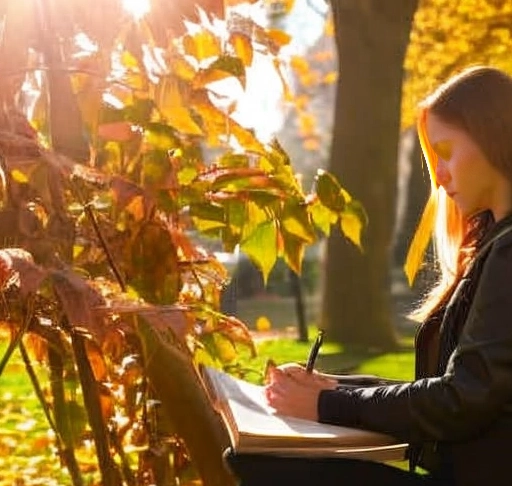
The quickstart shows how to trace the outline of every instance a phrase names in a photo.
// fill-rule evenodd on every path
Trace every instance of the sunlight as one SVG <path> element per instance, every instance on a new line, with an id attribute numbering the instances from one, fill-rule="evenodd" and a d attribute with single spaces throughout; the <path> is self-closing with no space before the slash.
<path id="1" fill-rule="evenodd" d="M 150 0 L 122 0 L 123 8 L 129 13 L 137 20 L 141 20 L 145 15 L 149 13 L 150 9 Z"/>

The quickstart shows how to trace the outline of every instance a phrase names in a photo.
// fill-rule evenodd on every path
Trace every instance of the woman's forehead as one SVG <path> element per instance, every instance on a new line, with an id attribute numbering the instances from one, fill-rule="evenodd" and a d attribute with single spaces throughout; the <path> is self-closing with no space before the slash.
<path id="1" fill-rule="evenodd" d="M 426 130 L 428 139 L 431 144 L 435 144 L 441 141 L 444 141 L 466 135 L 463 129 L 453 124 L 447 122 L 433 113 L 429 112 L 426 115 Z"/>

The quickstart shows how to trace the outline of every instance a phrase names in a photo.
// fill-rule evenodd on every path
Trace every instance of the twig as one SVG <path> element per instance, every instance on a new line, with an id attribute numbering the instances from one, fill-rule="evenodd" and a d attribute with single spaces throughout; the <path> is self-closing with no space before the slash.
<path id="1" fill-rule="evenodd" d="M 33 302 L 30 298 L 27 304 L 27 311 L 23 322 L 21 328 L 17 333 L 11 340 L 7 349 L 0 363 L 0 376 L 1 376 L 14 351 L 21 341 L 22 338 L 28 328 L 33 317 Z"/>
<path id="2" fill-rule="evenodd" d="M 115 276 L 118 283 L 121 288 L 122 292 L 126 292 L 126 284 L 122 275 L 116 263 L 105 239 L 98 224 L 90 203 L 84 205 L 84 209 L 87 216 L 92 224 L 101 246 L 107 258 L 109 264 Z"/>

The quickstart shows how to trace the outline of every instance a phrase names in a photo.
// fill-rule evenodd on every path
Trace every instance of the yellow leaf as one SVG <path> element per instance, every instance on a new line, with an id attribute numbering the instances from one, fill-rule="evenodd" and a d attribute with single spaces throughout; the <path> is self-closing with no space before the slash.
<path id="1" fill-rule="evenodd" d="M 11 176 L 14 181 L 20 183 L 28 183 L 29 181 L 28 177 L 22 172 L 17 169 L 15 169 L 11 171 Z"/>
<path id="2" fill-rule="evenodd" d="M 284 259 L 287 265 L 298 275 L 300 275 L 302 268 L 302 264 L 305 252 L 306 244 L 302 239 L 298 238 L 291 234 L 284 231 L 282 233 L 282 237 L 284 249 Z"/>
<path id="3" fill-rule="evenodd" d="M 323 82 L 326 84 L 333 84 L 337 81 L 338 77 L 338 73 L 334 71 L 331 71 L 324 76 Z"/>
<path id="4" fill-rule="evenodd" d="M 196 73 L 196 69 L 189 63 L 181 57 L 176 56 L 176 57 L 172 59 L 172 63 L 171 64 L 173 72 L 180 78 L 186 81 L 191 81 L 195 77 Z"/>
<path id="5" fill-rule="evenodd" d="M 138 69 L 139 65 L 137 59 L 130 52 L 125 50 L 121 55 L 120 61 L 122 65 L 126 68 L 131 69 Z"/>
<path id="6" fill-rule="evenodd" d="M 262 332 L 268 331 L 272 328 L 271 322 L 268 317 L 264 316 L 259 316 L 261 317 L 258 317 L 255 324 L 256 328 L 257 331 Z"/>
<path id="7" fill-rule="evenodd" d="M 300 56 L 295 55 L 291 57 L 291 59 L 290 64 L 293 70 L 294 69 L 298 74 L 302 75 L 310 71 L 310 67 L 308 62 L 305 58 Z"/>
<path id="8" fill-rule="evenodd" d="M 291 40 L 291 36 L 285 32 L 281 30 L 275 29 L 270 29 L 267 33 L 268 37 L 276 44 L 280 47 L 281 47 L 288 44 Z"/>
<path id="9" fill-rule="evenodd" d="M 231 341 L 222 335 L 214 332 L 213 337 L 214 341 L 216 350 L 221 361 L 225 363 L 228 363 L 234 360 L 237 356 L 236 349 Z"/>
<path id="10" fill-rule="evenodd" d="M 184 105 L 182 95 L 179 88 L 178 82 L 173 78 L 163 78 L 157 87 L 157 91 L 155 95 L 156 102 L 162 114 L 167 120 L 172 127 L 181 132 L 192 135 L 202 135 L 203 131 L 193 119 L 188 109 Z"/>
<path id="11" fill-rule="evenodd" d="M 183 45 L 186 53 L 191 55 L 199 61 L 221 55 L 221 50 L 220 39 L 211 32 L 207 30 L 204 30 L 194 35 L 186 35 L 183 39 Z"/>
<path id="12" fill-rule="evenodd" d="M 171 126 L 180 132 L 192 135 L 201 135 L 204 133 L 201 129 L 192 118 L 189 110 L 184 107 L 180 106 L 173 109 L 167 114 L 167 118 Z"/>
<path id="13" fill-rule="evenodd" d="M 263 279 L 266 285 L 269 275 L 277 259 L 278 253 L 278 235 L 275 221 L 269 221 L 258 226 L 241 244 L 241 248 L 262 272 Z"/>
<path id="14" fill-rule="evenodd" d="M 239 32 L 235 32 L 230 35 L 229 41 L 232 46 L 237 57 L 240 58 L 245 66 L 251 66 L 253 59 L 253 48 L 252 43 L 249 37 Z"/>
<path id="15" fill-rule="evenodd" d="M 344 212 L 341 214 L 340 223 L 341 229 L 344 235 L 358 247 L 361 249 L 361 235 L 363 227 L 363 223 L 361 221 L 356 215 L 350 212 Z"/>
<path id="16" fill-rule="evenodd" d="M 138 195 L 133 198 L 125 208 L 129 213 L 133 215 L 136 221 L 142 221 L 144 217 L 145 213 L 144 201 L 142 195 Z"/>

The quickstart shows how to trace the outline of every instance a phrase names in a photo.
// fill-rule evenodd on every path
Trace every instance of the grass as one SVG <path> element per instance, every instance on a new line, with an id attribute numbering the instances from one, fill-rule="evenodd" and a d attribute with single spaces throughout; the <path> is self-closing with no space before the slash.
<path id="1" fill-rule="evenodd" d="M 19 354 L 15 353 L 0 378 L 1 393 L 0 398 L 0 486 L 19 484 L 26 486 L 46 486 L 72 484 L 65 469 L 60 464 L 49 427 L 32 387 Z M 325 342 L 319 355 L 317 368 L 324 371 L 343 371 L 367 373 L 398 379 L 412 379 L 414 363 L 413 350 L 409 347 L 405 351 L 379 355 L 345 350 L 339 343 Z M 278 364 L 289 362 L 305 363 L 311 344 L 300 342 L 293 338 L 276 338 L 256 341 L 258 355 L 252 359 L 247 353 L 241 352 L 239 365 L 245 372 L 246 378 L 252 381 L 261 382 L 265 365 L 268 359 L 272 359 Z M 81 465 L 86 468 L 86 478 L 93 478 L 95 465 L 91 459 Z M 313 336 L 317 333 L 315 326 L 309 326 L 309 336 Z M 4 353 L 0 346 L 0 357 Z M 39 369 L 40 373 L 44 374 L 44 369 Z"/>
<path id="2" fill-rule="evenodd" d="M 70 483 L 67 473 L 62 467 L 54 447 L 54 441 L 40 404 L 34 392 L 20 356 L 16 351 L 0 377 L 0 486 L 10 486 L 14 484 L 21 484 L 25 486 L 48 486 L 66 484 Z M 0 356 L 3 356 L 4 349 L 0 349 Z"/>
<path id="3" fill-rule="evenodd" d="M 384 377 L 394 379 L 412 380 L 414 376 L 414 353 L 410 339 L 405 339 L 401 342 L 403 350 L 382 354 L 345 349 L 341 344 L 330 342 L 324 343 L 319 354 L 316 367 L 321 371 L 332 373 L 341 373 L 346 372 L 355 373 L 374 374 Z M 256 380 L 262 377 L 266 362 L 271 359 L 277 364 L 291 362 L 304 363 L 308 355 L 312 343 L 304 343 L 292 338 L 277 338 L 261 341 L 256 343 L 258 354 L 256 358 L 249 358 L 246 353 L 242 358 L 242 366 L 256 375 Z M 316 326 L 310 326 L 308 332 L 309 336 L 316 336 Z"/>

